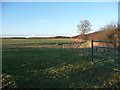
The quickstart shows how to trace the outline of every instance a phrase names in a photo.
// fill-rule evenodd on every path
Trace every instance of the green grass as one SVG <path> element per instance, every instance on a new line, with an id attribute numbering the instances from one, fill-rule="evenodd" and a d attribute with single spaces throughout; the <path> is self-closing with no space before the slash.
<path id="1" fill-rule="evenodd" d="M 62 43 L 70 43 L 73 41 L 70 39 L 4 39 L 2 40 L 3 44 L 49 44 Z"/>
<path id="2" fill-rule="evenodd" d="M 71 39 L 3 39 L 2 41 L 3 45 L 3 49 L 6 48 L 13 48 L 28 47 L 46 47 L 46 45 L 50 45 L 48 46 L 53 47 L 53 44 L 55 47 L 55 45 L 59 46 L 65 44 L 69 44 L 73 43 L 73 40 Z"/>
<path id="3" fill-rule="evenodd" d="M 7 74 L 12 76 L 16 83 L 16 86 L 19 87 L 28 87 L 33 88 L 37 87 L 46 88 L 79 88 L 77 87 L 84 88 L 89 88 L 89 87 L 93 88 L 98 87 L 98 88 L 105 87 L 120 87 L 120 76 L 119 72 L 114 71 L 108 68 L 104 67 L 104 64 L 91 64 L 91 59 L 90 54 L 85 55 L 87 54 L 82 53 L 80 49 L 68 48 L 38 48 L 40 47 L 34 48 L 17 48 L 15 47 L 11 49 L 9 49 L 10 47 L 5 46 L 7 47 L 3 48 L 2 54 L 3 55 L 2 59 L 2 63 L 3 73 Z M 14 42 L 15 43 L 20 46 L 24 44 L 23 41 L 25 40 L 13 40 L 7 39 L 4 41 L 3 39 L 3 46 L 6 45 L 10 46 L 9 45 Z M 35 43 L 33 42 L 39 43 L 46 42 L 51 43 L 51 40 L 41 41 L 34 39 L 36 40 L 27 41 L 24 43 Z M 55 43 L 58 42 L 60 43 L 65 42 L 72 42 L 68 40 L 57 40 L 53 42 Z"/>

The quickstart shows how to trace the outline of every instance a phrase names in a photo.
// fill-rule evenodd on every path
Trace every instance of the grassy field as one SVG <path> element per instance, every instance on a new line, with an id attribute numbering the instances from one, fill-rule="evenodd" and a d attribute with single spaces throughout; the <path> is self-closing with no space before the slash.
<path id="1" fill-rule="evenodd" d="M 23 47 L 21 48 L 26 47 L 34 47 L 32 48 L 38 47 L 36 48 L 41 47 L 50 47 L 53 48 L 51 47 L 55 48 L 54 47 L 57 48 L 59 48 L 57 46 L 61 47 L 60 46 L 62 47 L 63 44 L 67 44 L 67 45 L 72 43 L 75 42 L 71 39 L 3 39 L 2 43 L 3 41 L 3 48 L 18 48 Z M 69 45 L 68 47 L 70 47 Z"/>
<path id="2" fill-rule="evenodd" d="M 15 80 L 17 88 L 18 87 L 28 87 L 33 88 L 37 87 L 44 88 L 94 88 L 113 87 L 120 87 L 120 73 L 108 68 L 104 67 L 106 65 L 104 64 L 91 64 L 91 56 L 90 52 L 83 52 L 84 49 L 74 48 L 56 48 L 60 45 L 65 43 L 69 44 L 73 43 L 73 40 L 69 39 L 3 39 L 3 48 L 2 53 L 3 57 L 2 58 L 2 64 L 3 74 L 7 74 L 13 76 L 11 77 Z M 45 46 L 46 47 L 40 47 L 39 45 Z M 53 46 L 48 47 L 50 46 L 49 45 L 55 45 Z"/>

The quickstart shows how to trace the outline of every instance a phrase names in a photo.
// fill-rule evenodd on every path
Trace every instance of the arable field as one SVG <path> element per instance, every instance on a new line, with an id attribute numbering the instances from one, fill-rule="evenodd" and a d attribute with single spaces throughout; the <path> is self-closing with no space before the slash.
<path id="1" fill-rule="evenodd" d="M 4 74 L 11 75 L 16 84 L 17 87 L 21 87 L 23 88 L 27 87 L 32 88 L 104 88 L 104 87 L 108 88 L 115 87 L 120 88 L 120 73 L 109 68 L 105 67 L 104 68 L 105 64 L 92 64 L 91 61 L 91 55 L 90 48 L 87 50 L 83 48 L 82 49 L 78 48 L 74 48 L 73 40 L 69 39 L 3 39 L 2 46 L 3 44 L 2 53 L 2 73 Z"/>

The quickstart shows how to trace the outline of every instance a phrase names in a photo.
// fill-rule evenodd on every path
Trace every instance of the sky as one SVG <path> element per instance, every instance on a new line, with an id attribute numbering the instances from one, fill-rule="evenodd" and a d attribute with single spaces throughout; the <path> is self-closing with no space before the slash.
<path id="1" fill-rule="evenodd" d="M 119 0 L 2 0 L 0 1 L 9 2 L 119 2 Z"/>
<path id="2" fill-rule="evenodd" d="M 16 35 L 21 36 L 19 35 L 28 36 L 26 35 L 31 36 L 74 36 L 79 34 L 77 30 L 77 23 L 78 25 L 81 20 L 88 20 L 91 22 L 92 26 L 92 30 L 95 31 L 100 30 L 98 29 L 110 23 L 116 23 L 118 20 L 118 3 L 116 2 L 3 2 L 2 5 L 2 35 Z"/>

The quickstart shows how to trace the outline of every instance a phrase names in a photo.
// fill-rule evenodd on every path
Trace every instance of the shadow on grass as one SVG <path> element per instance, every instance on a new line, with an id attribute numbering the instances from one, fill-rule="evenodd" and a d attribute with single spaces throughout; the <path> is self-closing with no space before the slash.
<path id="1" fill-rule="evenodd" d="M 99 65 L 92 65 L 91 62 L 91 55 L 90 48 L 77 49 L 73 48 L 17 48 L 17 50 L 9 51 L 3 51 L 3 73 L 6 73 L 12 75 L 14 78 L 18 87 L 34 87 L 51 88 L 55 88 L 74 87 L 85 87 L 83 88 L 90 87 L 110 87 L 116 83 L 119 83 L 118 76 L 120 76 L 110 69 L 104 68 L 103 66 Z"/>
<path id="2" fill-rule="evenodd" d="M 90 64 L 81 66 L 80 64 L 75 65 L 71 65 L 67 64 L 69 65 L 65 65 L 58 68 L 51 68 L 47 70 L 43 71 L 45 76 L 48 76 L 48 80 L 52 81 L 53 82 L 46 81 L 48 82 L 43 82 L 45 86 L 42 87 L 58 87 L 63 88 L 61 87 L 66 87 L 77 88 L 75 87 L 84 88 L 96 88 L 94 87 L 100 88 L 109 87 L 113 87 L 113 84 L 115 88 L 116 87 L 120 87 L 118 85 L 114 85 L 117 83 L 119 83 L 119 78 L 118 76 L 119 74 L 112 70 L 104 67 L 100 65 L 96 65 L 90 66 Z"/>

